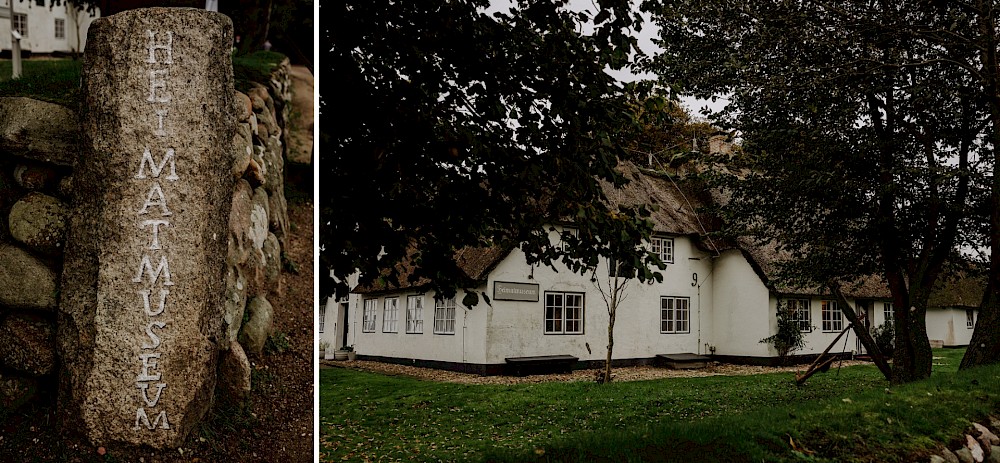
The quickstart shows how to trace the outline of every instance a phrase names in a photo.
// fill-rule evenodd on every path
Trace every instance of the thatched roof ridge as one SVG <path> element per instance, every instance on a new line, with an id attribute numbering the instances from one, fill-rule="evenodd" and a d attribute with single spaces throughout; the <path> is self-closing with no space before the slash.
<path id="1" fill-rule="evenodd" d="M 766 286 L 773 291 L 781 295 L 796 296 L 821 296 L 830 295 L 829 289 L 821 286 L 803 287 L 795 285 L 781 278 L 779 274 L 780 264 L 792 258 L 789 252 L 778 250 L 778 244 L 773 241 L 763 244 L 759 244 L 746 237 L 737 239 L 738 246 Z M 842 290 L 845 296 L 853 298 L 872 299 L 888 299 L 892 297 L 888 286 L 882 277 L 878 275 L 870 275 L 842 285 Z"/>
<path id="2" fill-rule="evenodd" d="M 485 281 L 490 272 L 511 252 L 512 248 L 500 246 L 474 247 L 469 246 L 456 251 L 454 255 L 455 260 L 471 285 L 480 284 Z M 416 249 L 410 249 L 407 256 L 397 267 L 399 285 L 388 284 L 380 279 L 368 285 L 359 285 L 352 289 L 352 292 L 362 294 L 375 294 L 393 292 L 406 289 L 411 290 L 419 290 L 424 289 L 430 285 L 431 281 L 426 278 L 420 278 L 410 283 L 409 278 L 413 273 L 414 269 L 413 259 Z"/>
<path id="3" fill-rule="evenodd" d="M 978 308 L 982 300 L 987 280 L 982 276 L 967 276 L 962 273 L 954 277 L 940 280 L 930 295 L 928 306 L 933 307 Z"/>

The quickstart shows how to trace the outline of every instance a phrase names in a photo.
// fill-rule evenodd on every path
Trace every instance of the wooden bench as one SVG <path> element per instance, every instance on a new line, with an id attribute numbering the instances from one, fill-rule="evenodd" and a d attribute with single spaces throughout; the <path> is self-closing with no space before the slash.
<path id="1" fill-rule="evenodd" d="M 550 355 L 546 356 L 540 356 L 518 357 L 505 358 L 507 365 L 507 374 L 517 376 L 523 376 L 531 374 L 562 373 L 569 373 L 578 360 L 578 358 L 570 355 Z"/>
<path id="2" fill-rule="evenodd" d="M 691 353 L 680 353 L 676 354 L 656 354 L 657 363 L 672 369 L 698 369 L 705 368 L 711 359 L 707 357 Z"/>

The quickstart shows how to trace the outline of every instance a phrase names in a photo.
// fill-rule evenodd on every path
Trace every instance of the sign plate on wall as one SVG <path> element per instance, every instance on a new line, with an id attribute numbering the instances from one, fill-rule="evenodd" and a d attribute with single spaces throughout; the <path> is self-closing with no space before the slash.
<path id="1" fill-rule="evenodd" d="M 535 284 L 504 282 L 496 281 L 494 287 L 494 300 L 505 300 L 539 302 L 539 285 Z"/>

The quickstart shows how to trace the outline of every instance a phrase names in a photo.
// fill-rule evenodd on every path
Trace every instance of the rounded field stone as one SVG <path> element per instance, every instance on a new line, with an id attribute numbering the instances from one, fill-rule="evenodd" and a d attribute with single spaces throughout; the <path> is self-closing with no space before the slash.
<path id="1" fill-rule="evenodd" d="M 244 93 L 237 91 L 235 94 L 235 100 L 237 111 L 237 120 L 241 122 L 247 121 L 252 113 L 252 103 L 249 97 Z"/>
<path id="2" fill-rule="evenodd" d="M 272 233 L 268 233 L 268 236 L 264 244 L 263 249 L 265 259 L 264 264 L 265 270 L 264 274 L 265 278 L 265 284 L 269 295 L 281 295 L 281 249 L 280 244 L 276 236 Z"/>
<path id="3" fill-rule="evenodd" d="M 44 190 L 48 189 L 57 183 L 59 179 L 58 173 L 52 168 L 47 166 L 31 165 L 18 165 L 14 171 L 14 178 L 19 185 L 27 190 Z"/>
<path id="4" fill-rule="evenodd" d="M 61 253 L 64 247 L 68 216 L 67 208 L 59 199 L 37 192 L 32 192 L 14 204 L 9 215 L 9 227 L 12 237 L 34 251 L 48 255 L 53 255 Z"/>
<path id="5" fill-rule="evenodd" d="M 242 326 L 244 314 L 246 308 L 248 293 L 248 282 L 242 270 L 239 266 L 232 266 L 228 268 L 226 276 L 226 299 L 224 305 L 223 319 L 225 326 L 225 338 L 227 342 L 232 342 L 238 340 L 238 335 Z"/>
<path id="6" fill-rule="evenodd" d="M 28 252 L 16 246 L 5 244 L 0 244 L 0 305 L 14 308 L 53 311 L 57 306 L 57 275 L 40 260 Z"/>
<path id="7" fill-rule="evenodd" d="M 23 314 L 11 314 L 0 325 L 0 363 L 9 368 L 36 376 L 43 376 L 54 372 L 56 360 L 54 334 L 55 330 L 54 323 L 40 317 Z"/>
<path id="8" fill-rule="evenodd" d="M 237 342 L 231 342 L 228 349 L 221 353 L 217 394 L 223 403 L 232 406 L 241 406 L 249 400 L 251 389 L 251 365 L 241 345 Z"/>
<path id="9" fill-rule="evenodd" d="M 255 355 L 260 355 L 267 338 L 270 334 L 273 326 L 273 308 L 266 298 L 262 297 L 253 297 L 246 308 L 249 313 L 249 319 L 243 326 L 239 334 L 239 342 L 244 347 L 246 352 Z"/>

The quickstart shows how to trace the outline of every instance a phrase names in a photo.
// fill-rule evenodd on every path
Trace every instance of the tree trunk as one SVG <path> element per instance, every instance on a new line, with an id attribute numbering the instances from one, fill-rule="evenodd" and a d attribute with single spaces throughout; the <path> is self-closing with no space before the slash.
<path id="1" fill-rule="evenodd" d="M 877 367 L 887 380 L 892 380 L 894 371 L 894 368 L 890 367 L 871 336 L 870 332 L 860 320 L 855 310 L 850 305 L 837 284 L 831 284 L 830 286 L 840 305 L 842 312 L 853 326 L 853 330 L 858 337 L 862 344 L 868 351 Z"/>
<path id="2" fill-rule="evenodd" d="M 930 288 L 921 284 L 921 279 L 913 277 L 905 299 L 894 301 L 894 323 L 896 343 L 893 358 L 893 372 L 892 383 L 900 384 L 930 377 L 932 364 L 932 354 L 926 328 L 926 310 L 930 292 Z"/>
<path id="3" fill-rule="evenodd" d="M 609 383 L 612 381 L 611 374 L 611 365 L 614 342 L 613 336 L 614 322 L 614 315 L 611 315 L 608 328 L 608 342 L 606 360 L 605 368 L 603 376 L 603 383 Z"/>
<path id="4" fill-rule="evenodd" d="M 980 12 L 977 20 L 983 43 L 981 56 L 983 61 L 982 72 L 984 76 L 984 94 L 988 96 L 992 129 L 989 135 L 992 150 L 993 172 L 990 188 L 990 211 L 989 242 L 991 251 L 987 286 L 979 311 L 979 317 L 970 344 L 960 365 L 960 369 L 993 363 L 1000 361 L 1000 285 L 1000 78 L 997 71 L 998 61 L 997 50 L 996 23 L 991 2 L 979 1 Z"/>
<path id="5" fill-rule="evenodd" d="M 959 368 L 964 369 L 987 364 L 996 363 L 1000 360 L 1000 318 L 1000 296 L 993 282 L 991 278 L 984 300 L 980 306 L 979 315 L 972 338 Z"/>

